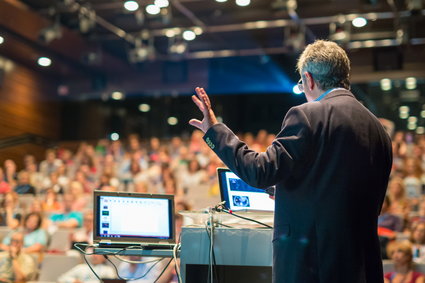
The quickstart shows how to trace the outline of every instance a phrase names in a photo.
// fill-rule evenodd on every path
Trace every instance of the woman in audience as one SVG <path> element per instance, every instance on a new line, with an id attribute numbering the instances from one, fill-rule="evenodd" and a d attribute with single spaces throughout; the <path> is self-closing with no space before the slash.
<path id="1" fill-rule="evenodd" d="M 403 179 L 397 177 L 393 177 L 389 183 L 388 186 L 388 196 L 391 202 L 391 207 L 389 208 L 392 213 L 398 215 L 404 219 L 406 219 L 408 215 L 409 211 L 409 202 L 407 198 L 406 197 L 405 187 L 403 181 Z"/>
<path id="2" fill-rule="evenodd" d="M 7 226 L 11 229 L 15 229 L 19 226 L 22 216 L 22 212 L 20 207 L 19 206 L 19 201 L 17 192 L 10 192 L 5 194 L 1 204 L 0 223 L 1 226 Z"/>
<path id="3" fill-rule="evenodd" d="M 402 242 L 394 242 L 388 245 L 388 254 L 392 260 L 394 266 L 394 270 L 390 272 L 385 273 L 384 278 L 384 283 L 424 283 L 425 279 L 424 275 L 414 270 L 413 265 L 413 261 L 412 246 L 409 241 L 404 241 Z"/>
<path id="4" fill-rule="evenodd" d="M 42 218 L 41 213 L 33 212 L 26 215 L 24 219 L 23 228 L 24 241 L 24 245 L 22 250 L 26 253 L 39 253 L 44 251 L 46 247 L 47 243 L 47 232 L 41 228 L 42 222 Z M 0 245 L 1 249 L 8 251 L 10 244 L 10 236 L 6 236 L 3 241 Z"/>
<path id="5" fill-rule="evenodd" d="M 48 213 L 61 211 L 60 210 L 62 209 L 62 205 L 58 198 L 58 194 L 52 189 L 48 189 L 46 192 L 44 199 L 43 203 L 42 201 L 43 210 Z"/>
<path id="6" fill-rule="evenodd" d="M 403 181 L 406 188 L 406 192 L 407 196 L 412 202 L 412 210 L 416 211 L 418 208 L 419 199 L 422 193 L 422 183 L 421 179 L 422 175 L 422 171 L 420 161 L 416 158 L 410 157 L 405 159 L 404 166 L 404 170 L 403 174 L 404 176 Z"/>
<path id="7" fill-rule="evenodd" d="M 4 194 L 7 193 L 11 191 L 11 187 L 8 182 L 6 182 L 3 169 L 0 166 L 0 194 Z"/>
<path id="8" fill-rule="evenodd" d="M 73 195 L 74 197 L 74 202 L 72 206 L 72 210 L 75 211 L 82 211 L 88 204 L 89 199 L 88 198 L 84 192 L 84 188 L 83 188 L 82 184 L 76 181 L 73 181 L 69 184 L 68 193 Z"/>
<path id="9" fill-rule="evenodd" d="M 418 263 L 425 263 L 425 222 L 417 222 L 412 228 L 411 240 L 412 244 L 412 248 L 413 260 Z"/>

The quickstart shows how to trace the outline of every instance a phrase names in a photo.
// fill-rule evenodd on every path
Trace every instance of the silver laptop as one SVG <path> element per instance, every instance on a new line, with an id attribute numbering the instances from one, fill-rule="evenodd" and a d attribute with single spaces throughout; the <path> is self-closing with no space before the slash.
<path id="1" fill-rule="evenodd" d="M 174 199 L 174 195 L 144 194 L 137 193 L 117 192 L 94 191 L 94 223 L 93 242 L 101 248 L 127 248 L 131 247 L 135 248 L 139 247 L 145 249 L 149 248 L 153 249 L 162 248 L 168 249 L 175 244 L 175 228 Z"/>

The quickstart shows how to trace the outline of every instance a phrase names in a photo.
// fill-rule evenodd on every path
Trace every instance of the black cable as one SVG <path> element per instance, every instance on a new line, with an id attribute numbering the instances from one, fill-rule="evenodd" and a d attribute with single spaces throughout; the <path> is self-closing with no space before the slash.
<path id="1" fill-rule="evenodd" d="M 105 258 L 111 263 L 115 270 L 118 278 L 124 280 L 128 281 L 137 280 L 144 278 L 156 265 L 164 259 L 165 258 L 160 259 L 153 264 L 142 276 L 133 278 L 129 278 L 121 277 L 119 273 L 118 269 L 114 263 L 105 255 Z M 139 263 L 142 264 L 144 263 Z"/>
<path id="2" fill-rule="evenodd" d="M 154 282 L 152 283 L 156 283 L 163 274 L 170 264 L 173 259 L 173 256 L 168 262 L 165 267 Z"/>
<path id="3" fill-rule="evenodd" d="M 217 267 L 215 253 L 214 248 L 212 250 L 213 262 L 213 266 Z M 214 277 L 216 281 L 216 282 L 220 282 L 217 273 L 217 268 L 213 269 L 214 273 Z M 206 231 L 210 241 L 211 241 L 211 235 L 209 231 L 208 226 L 206 226 Z M 210 270 L 208 270 L 208 279 L 210 276 Z M 212 252 L 211 251 L 211 249 L 209 249 L 209 253 Z M 210 254 L 209 255 L 209 259 L 210 258 Z"/>
<path id="4" fill-rule="evenodd" d="M 261 225 L 271 229 L 273 229 L 273 227 L 269 225 L 253 219 L 241 216 L 234 213 L 224 208 L 221 208 L 216 211 L 223 212 L 224 212 L 230 215 L 232 215 L 239 218 L 249 221 L 254 222 Z"/>
<path id="5" fill-rule="evenodd" d="M 103 281 L 97 274 L 92 267 L 88 261 L 86 257 L 86 254 L 83 254 L 83 257 L 86 263 L 89 267 L 90 269 L 96 277 L 100 282 L 104 282 Z"/>

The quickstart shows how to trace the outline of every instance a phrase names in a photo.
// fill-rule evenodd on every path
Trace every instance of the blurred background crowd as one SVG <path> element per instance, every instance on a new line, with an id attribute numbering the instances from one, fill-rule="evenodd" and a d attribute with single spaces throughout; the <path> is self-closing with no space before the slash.
<path id="1" fill-rule="evenodd" d="M 125 140 L 100 140 L 92 143 L 82 142 L 73 146 L 60 146 L 46 150 L 45 160 L 37 160 L 31 155 L 24 156 L 23 168 L 18 168 L 15 160 L 6 160 L 0 170 L 0 190 L 1 196 L 0 219 L 1 247 L 0 260 L 0 281 L 10 282 L 40 279 L 43 274 L 41 263 L 50 257 L 59 255 L 69 258 L 78 258 L 68 270 L 63 270 L 63 274 L 55 274 L 55 281 L 66 282 L 87 282 L 95 279 L 85 263 L 81 263 L 80 253 L 73 248 L 73 242 L 92 243 L 93 209 L 92 191 L 96 190 L 175 194 L 176 211 L 187 210 L 201 210 L 217 204 L 220 200 L 216 168 L 224 166 L 203 141 L 201 132 L 195 131 L 187 140 L 176 136 L 166 141 L 155 138 L 143 141 L 138 135 L 131 135 Z M 404 132 L 396 132 L 393 136 L 393 166 L 387 193 L 378 222 L 378 232 L 380 236 L 384 263 L 386 282 L 425 282 L 425 277 L 420 272 L 425 264 L 425 136 Z M 146 263 L 142 264 L 115 262 L 122 272 L 121 276 L 138 277 L 151 267 L 150 276 L 158 276 L 165 264 Z M 276 136 L 262 130 L 255 134 L 247 133 L 238 136 L 253 149 L 263 152 Z M 104 277 L 117 277 L 115 272 L 105 258 L 92 256 L 91 262 Z M 178 282 L 171 264 L 165 276 L 159 282 Z M 138 282 L 152 282 L 156 279 L 147 275 Z"/>

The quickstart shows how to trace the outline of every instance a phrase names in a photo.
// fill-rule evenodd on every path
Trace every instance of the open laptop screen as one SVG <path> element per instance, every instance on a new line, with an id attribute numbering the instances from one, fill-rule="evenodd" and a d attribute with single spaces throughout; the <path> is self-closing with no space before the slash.
<path id="1" fill-rule="evenodd" d="M 172 195 L 159 195 L 132 193 L 113 192 L 95 191 L 94 206 L 95 211 L 94 232 L 94 241 L 108 240 L 112 242 L 133 242 L 138 243 L 142 242 L 152 243 L 167 242 L 174 243 L 174 201 Z"/>
<path id="2" fill-rule="evenodd" d="M 241 210 L 254 211 L 274 211 L 274 202 L 265 191 L 265 190 L 252 187 L 239 178 L 238 176 L 228 169 L 224 168 L 218 168 L 217 171 L 219 180 L 219 184 L 222 201 L 226 201 L 226 207 L 235 211 Z"/>

